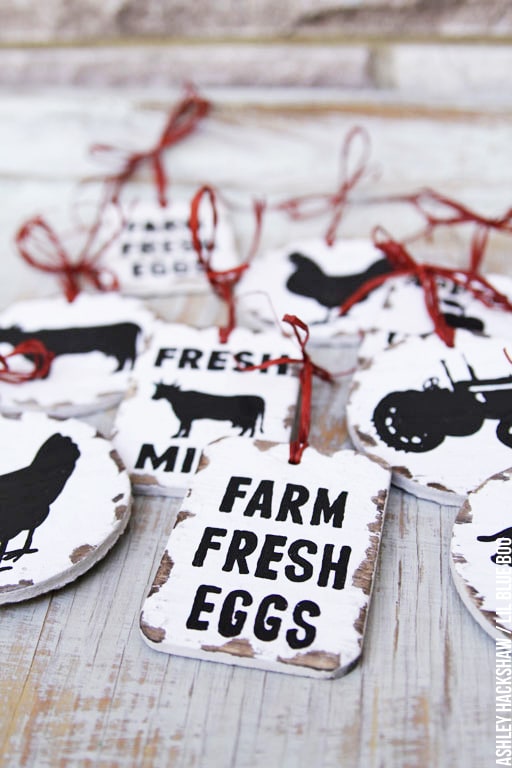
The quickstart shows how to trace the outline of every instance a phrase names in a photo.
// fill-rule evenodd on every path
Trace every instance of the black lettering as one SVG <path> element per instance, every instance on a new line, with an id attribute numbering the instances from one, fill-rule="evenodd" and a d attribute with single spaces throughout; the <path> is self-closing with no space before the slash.
<path id="1" fill-rule="evenodd" d="M 287 483 L 285 491 L 280 504 L 279 511 L 276 517 L 276 521 L 285 521 L 289 513 L 294 523 L 302 524 L 303 522 L 299 507 L 305 504 L 309 498 L 309 492 L 307 488 L 301 485 Z"/>
<path id="2" fill-rule="evenodd" d="M 295 608 L 293 614 L 293 618 L 295 623 L 299 628 L 304 630 L 304 636 L 300 638 L 296 628 L 289 629 L 286 634 L 286 638 L 290 648 L 295 649 L 306 648 L 312 644 L 316 635 L 316 628 L 304 621 L 303 613 L 307 613 L 312 617 L 318 617 L 321 613 L 319 606 L 315 603 L 309 600 L 305 600 L 298 603 Z"/>
<path id="3" fill-rule="evenodd" d="M 242 574 L 249 574 L 249 569 L 247 563 L 246 558 L 255 551 L 258 545 L 258 539 L 256 533 L 249 531 L 234 530 L 224 564 L 222 570 L 228 572 L 232 571 L 233 567 L 236 563 L 238 567 L 238 572 Z"/>
<path id="4" fill-rule="evenodd" d="M 133 263 L 132 266 L 132 272 L 134 277 L 138 277 L 142 275 L 143 273 L 143 268 L 141 264 L 139 263 Z"/>
<path id="5" fill-rule="evenodd" d="M 158 353 L 155 363 L 155 367 L 161 367 L 163 361 L 169 359 L 173 359 L 176 352 L 176 348 L 161 348 Z"/>
<path id="6" fill-rule="evenodd" d="M 316 554 L 318 550 L 317 544 L 308 540 L 299 539 L 293 542 L 288 549 L 288 555 L 292 563 L 302 568 L 302 573 L 291 565 L 285 566 L 285 574 L 290 581 L 295 582 L 303 582 L 309 580 L 313 574 L 313 565 L 298 553 L 300 549 L 305 548 L 309 554 Z"/>
<path id="7" fill-rule="evenodd" d="M 240 485 L 249 485 L 253 482 L 251 478 L 236 476 L 232 476 L 229 481 L 221 503 L 219 507 L 219 511 L 224 512 L 231 512 L 236 498 L 244 498 L 246 495 L 246 491 L 240 488 Z"/>
<path id="8" fill-rule="evenodd" d="M 143 469 L 147 460 L 151 462 L 153 469 L 156 469 L 165 463 L 164 472 L 170 472 L 174 471 L 178 450 L 178 446 L 171 446 L 160 456 L 157 455 L 153 445 L 144 443 L 141 448 L 135 466 L 136 469 Z"/>
<path id="9" fill-rule="evenodd" d="M 255 511 L 259 511 L 262 518 L 270 518 L 272 514 L 272 499 L 274 482 L 270 480 L 262 480 L 251 498 L 244 512 L 244 516 L 253 516 Z"/>
<path id="10" fill-rule="evenodd" d="M 255 618 L 254 631 L 255 637 L 262 641 L 271 641 L 277 639 L 282 621 L 279 617 L 267 617 L 268 609 L 273 605 L 277 610 L 284 611 L 288 605 L 287 600 L 283 597 L 276 594 L 266 596 L 263 600 L 262 599 Z"/>
<path id="11" fill-rule="evenodd" d="M 199 366 L 197 362 L 204 353 L 200 350 L 188 348 L 183 350 L 178 363 L 178 368 L 186 368 L 187 364 L 192 369 L 199 369 Z"/>
<path id="12" fill-rule="evenodd" d="M 153 253 L 155 249 L 155 244 L 151 242 L 144 242 L 140 244 L 140 249 L 142 253 Z"/>
<path id="13" fill-rule="evenodd" d="M 284 552 L 276 552 L 276 547 L 285 547 L 287 538 L 282 536 L 267 534 L 264 541 L 258 560 L 254 576 L 272 580 L 277 580 L 277 571 L 270 569 L 268 565 L 272 562 L 278 562 L 282 560 Z"/>
<path id="14" fill-rule="evenodd" d="M 193 558 L 192 565 L 198 567 L 202 567 L 207 553 L 209 549 L 218 550 L 221 548 L 221 542 L 213 540 L 214 536 L 224 537 L 227 533 L 227 529 L 211 527 L 207 526 L 204 530 L 202 538 Z"/>
<path id="15" fill-rule="evenodd" d="M 340 555 L 337 562 L 333 561 L 334 544 L 326 544 L 324 550 L 321 569 L 317 584 L 322 587 L 327 586 L 330 572 L 334 571 L 335 574 L 333 586 L 334 589 L 344 589 L 349 559 L 351 552 L 351 547 L 347 546 L 341 546 Z"/>
<path id="16" fill-rule="evenodd" d="M 318 488 L 317 495 L 315 502 L 311 519 L 311 525 L 320 525 L 322 514 L 324 522 L 327 523 L 333 518 L 333 527 L 338 528 L 342 527 L 344 518 L 347 495 L 347 491 L 342 491 L 332 505 L 329 504 L 328 490 L 324 488 Z"/>
<path id="17" fill-rule="evenodd" d="M 200 630 L 200 631 L 208 629 L 209 622 L 205 620 L 200 620 L 200 616 L 201 612 L 212 613 L 215 607 L 214 603 L 206 602 L 205 599 L 209 592 L 216 594 L 220 594 L 222 590 L 217 587 L 209 585 L 200 585 L 197 590 L 191 611 L 186 623 L 186 627 L 189 629 Z"/>
<path id="18" fill-rule="evenodd" d="M 227 358 L 230 353 L 223 351 L 212 351 L 207 366 L 207 370 L 225 370 Z"/>
<path id="19" fill-rule="evenodd" d="M 288 369 L 288 364 L 283 362 L 277 365 L 274 369 L 277 370 L 277 375 L 282 375 L 287 373 Z M 262 357 L 262 364 L 274 358 L 270 354 L 266 353 Z M 282 355 L 281 358 L 287 358 L 289 355 Z M 262 372 L 265 372 L 269 369 L 262 369 Z"/>
<path id="20" fill-rule="evenodd" d="M 132 244 L 129 242 L 124 242 L 121 249 L 122 255 L 124 255 L 128 254 L 132 247 Z"/>
<path id="21" fill-rule="evenodd" d="M 151 273 L 154 275 L 158 276 L 165 275 L 167 272 L 166 268 L 164 264 L 160 262 L 153 262 L 151 265 Z"/>
<path id="22" fill-rule="evenodd" d="M 190 472 L 192 467 L 196 450 L 195 448 L 187 448 L 184 460 L 182 466 L 181 470 L 183 473 Z"/>
<path id="23" fill-rule="evenodd" d="M 233 637 L 239 634 L 243 629 L 247 615 L 245 611 L 239 610 L 235 610 L 235 606 L 237 599 L 241 600 L 243 606 L 250 606 L 253 600 L 250 594 L 244 590 L 235 590 L 227 595 L 220 613 L 218 628 L 219 633 L 224 637 Z"/>
<path id="24" fill-rule="evenodd" d="M 236 366 L 233 370 L 242 370 L 253 365 L 252 353 L 248 351 L 242 351 L 234 355 L 234 358 L 236 362 Z"/>

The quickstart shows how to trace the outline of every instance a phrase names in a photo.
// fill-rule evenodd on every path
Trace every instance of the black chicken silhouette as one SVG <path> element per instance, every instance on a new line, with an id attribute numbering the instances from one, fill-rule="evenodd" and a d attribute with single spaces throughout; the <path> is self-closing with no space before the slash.
<path id="1" fill-rule="evenodd" d="M 11 559 L 15 562 L 23 555 L 39 551 L 31 547 L 33 535 L 36 528 L 42 524 L 49 514 L 51 504 L 58 498 L 74 469 L 80 454 L 78 447 L 71 438 L 56 432 L 46 440 L 37 452 L 31 464 L 27 466 L 0 476 L 0 562 Z M 8 542 L 23 531 L 28 531 L 24 546 L 20 549 L 7 552 Z M 9 570 L 12 566 L 0 567 L 0 571 Z"/>
<path id="2" fill-rule="evenodd" d="M 329 310 L 338 307 L 368 280 L 392 271 L 390 263 L 384 257 L 372 263 L 365 271 L 350 274 L 334 276 L 325 274 L 319 266 L 310 258 L 298 252 L 289 255 L 289 259 L 295 265 L 296 270 L 288 279 L 286 286 L 290 292 L 306 297 L 312 298 Z"/>
<path id="3" fill-rule="evenodd" d="M 478 536 L 476 540 L 483 542 L 493 542 L 499 539 L 504 538 L 512 540 L 512 526 L 505 529 L 492 535 L 484 536 Z M 495 553 L 490 559 L 496 564 L 497 553 Z M 512 561 L 507 564 L 512 567 Z"/>

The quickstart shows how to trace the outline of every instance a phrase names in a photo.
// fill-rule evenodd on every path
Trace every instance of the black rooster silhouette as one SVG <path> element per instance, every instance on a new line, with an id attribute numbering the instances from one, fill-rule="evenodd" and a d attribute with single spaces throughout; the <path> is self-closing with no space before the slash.
<path id="1" fill-rule="evenodd" d="M 484 536 L 478 536 L 476 540 L 483 542 L 492 542 L 496 541 L 501 538 L 512 540 L 512 526 L 505 529 L 492 535 Z M 495 553 L 490 559 L 496 564 L 497 553 Z M 507 564 L 512 567 L 512 561 Z"/>
<path id="2" fill-rule="evenodd" d="M 314 299 L 320 304 L 328 309 L 327 321 L 329 317 L 329 310 L 338 307 L 368 280 L 392 271 L 390 263 L 384 257 L 372 263 L 365 271 L 350 274 L 334 276 L 325 274 L 319 266 L 310 258 L 298 252 L 289 255 L 289 259 L 296 266 L 296 271 L 290 275 L 286 284 L 289 291 L 298 295 Z"/>
<path id="3" fill-rule="evenodd" d="M 0 562 L 11 559 L 15 562 L 22 556 L 39 550 L 31 548 L 32 540 L 35 529 L 42 524 L 49 514 L 51 504 L 58 498 L 74 469 L 80 454 L 78 447 L 70 438 L 59 433 L 55 433 L 46 440 L 37 452 L 31 464 L 27 466 L 0 476 Z M 24 546 L 20 549 L 7 552 L 8 542 L 23 531 L 28 531 Z M 0 567 L 0 571 L 9 570 L 12 566 Z"/>

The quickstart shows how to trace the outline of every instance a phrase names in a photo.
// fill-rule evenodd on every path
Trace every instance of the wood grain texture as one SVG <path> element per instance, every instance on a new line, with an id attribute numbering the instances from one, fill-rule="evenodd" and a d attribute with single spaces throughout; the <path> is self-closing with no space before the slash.
<path id="1" fill-rule="evenodd" d="M 139 638 L 139 609 L 153 579 L 178 508 L 178 499 L 138 498 L 129 527 L 107 558 L 77 582 L 52 595 L 0 610 L 0 764 L 7 766 L 194 766 L 252 768 L 259 766 L 346 768 L 478 768 L 492 764 L 494 752 L 494 644 L 465 609 L 451 581 L 449 547 L 455 508 L 417 500 L 396 489 L 391 490 L 362 663 L 342 680 L 317 681 L 168 656 L 151 651 Z M 372 136 L 374 176 L 354 193 L 356 202 L 340 228 L 344 235 L 364 236 L 377 219 L 399 235 L 419 224 L 410 210 L 362 201 L 375 195 L 412 189 L 429 184 L 497 216 L 510 204 L 512 146 L 508 107 L 479 101 L 390 101 L 376 93 L 356 101 L 351 95 L 304 91 L 299 94 L 237 91 L 212 93 L 216 104 L 212 118 L 197 134 L 167 156 L 175 194 L 189 194 L 202 179 L 213 181 L 245 206 L 249 190 L 271 196 L 329 189 L 336 185 L 338 148 L 349 125 L 364 123 Z M 2 250 L 0 306 L 18 298 L 53 293 L 55 283 L 23 267 L 12 246 L 12 234 L 23 218 L 39 210 L 61 225 L 69 225 L 70 202 L 78 181 L 99 171 L 85 151 L 94 140 L 144 147 L 152 142 L 176 93 L 158 91 L 96 92 L 6 93 L 0 98 L 0 140 L 6 150 L 0 159 L 0 243 Z M 331 451 L 347 439 L 343 411 L 350 377 L 340 377 L 334 385 L 315 382 L 312 443 Z M 168 318 L 205 326 L 220 317 L 217 302 L 196 297 L 152 303 Z M 264 231 L 265 245 L 320 231 L 320 221 L 293 226 L 273 215 Z M 465 237 L 439 233 L 430 255 L 457 263 L 463 258 Z M 509 244 L 504 238 L 493 238 L 487 264 L 493 270 L 507 272 Z M 352 368 L 356 350 L 340 347 L 334 355 L 320 353 L 336 372 Z M 251 219 L 238 211 L 235 222 L 242 252 L 250 237 Z M 108 433 L 113 412 L 87 418 L 89 422 Z M 144 172 L 130 193 L 152 195 Z"/>

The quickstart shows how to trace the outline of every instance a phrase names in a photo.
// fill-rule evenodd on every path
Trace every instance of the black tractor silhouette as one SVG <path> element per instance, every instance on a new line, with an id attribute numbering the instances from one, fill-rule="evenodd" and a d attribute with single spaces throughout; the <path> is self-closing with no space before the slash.
<path id="1" fill-rule="evenodd" d="M 470 376 L 469 380 L 453 381 L 445 362 L 441 361 L 451 384 L 452 389 L 440 387 L 438 378 L 432 377 L 425 382 L 422 390 L 395 391 L 388 394 L 377 405 L 373 414 L 373 422 L 380 437 L 389 446 L 397 450 L 416 453 L 431 451 L 440 445 L 446 436 L 464 437 L 478 432 L 485 419 L 498 419 L 496 433 L 499 440 L 508 447 L 512 448 L 512 376 L 493 379 L 478 379 L 472 367 L 466 362 Z"/>

